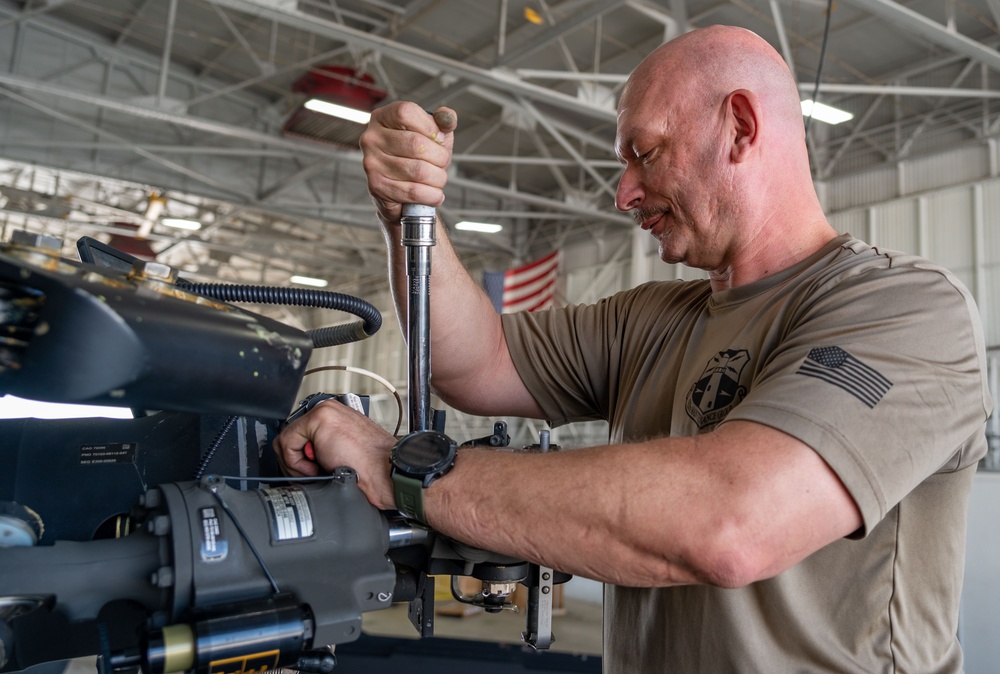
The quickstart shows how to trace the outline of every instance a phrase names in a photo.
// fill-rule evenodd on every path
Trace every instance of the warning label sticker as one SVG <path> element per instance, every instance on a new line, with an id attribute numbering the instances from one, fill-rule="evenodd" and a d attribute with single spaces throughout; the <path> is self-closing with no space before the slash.
<path id="1" fill-rule="evenodd" d="M 208 670 L 210 674 L 262 674 L 272 670 L 276 670 L 279 662 L 280 650 L 271 650 L 250 655 L 211 661 Z"/>
<path id="2" fill-rule="evenodd" d="M 201 525 L 201 538 L 200 555 L 203 562 L 219 562 L 226 558 L 228 551 L 228 543 L 223 534 L 220 518 L 215 507 L 206 507 L 199 510 Z"/>
<path id="3" fill-rule="evenodd" d="M 80 447 L 80 465 L 130 464 L 135 462 L 137 443 L 108 443 L 102 444 L 84 445 Z"/>
<path id="4" fill-rule="evenodd" d="M 302 488 L 294 486 L 264 489 L 259 491 L 271 515 L 272 535 L 275 541 L 280 541 L 305 538 L 312 536 L 314 532 L 310 507 L 305 493 Z"/>

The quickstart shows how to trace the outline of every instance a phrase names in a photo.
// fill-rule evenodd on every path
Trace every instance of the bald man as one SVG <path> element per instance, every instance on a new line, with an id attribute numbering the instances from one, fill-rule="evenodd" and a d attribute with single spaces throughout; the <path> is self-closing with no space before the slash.
<path id="1" fill-rule="evenodd" d="M 439 226 L 432 281 L 433 387 L 448 404 L 475 414 L 547 419 L 554 425 L 594 418 L 610 422 L 610 445 L 538 456 L 462 449 L 452 470 L 424 491 L 424 518 L 434 529 L 457 540 L 605 582 L 605 671 L 620 674 L 678 672 L 960 672 L 963 662 L 956 634 L 968 492 L 978 459 L 985 454 L 984 422 L 992 406 L 985 380 L 984 340 L 970 293 L 947 271 L 912 256 L 881 251 L 831 228 L 813 191 L 795 81 L 768 43 L 742 28 L 714 27 L 689 33 L 658 48 L 633 72 L 620 99 L 616 152 L 623 166 L 615 204 L 658 240 L 661 259 L 705 269 L 708 281 L 647 283 L 590 305 L 500 317 L 461 265 Z M 362 141 L 370 189 L 387 239 L 398 308 L 405 312 L 404 250 L 398 245 L 400 203 L 442 204 L 456 125 L 439 126 L 419 106 L 399 102 L 376 111 Z M 324 404 L 291 425 L 275 444 L 286 471 L 302 476 L 349 464 L 374 506 L 396 508 L 388 455 L 395 439 L 344 406 Z M 318 465 L 303 455 L 307 440 L 316 447 Z M 508 476 L 500 490 L 482 476 Z"/>

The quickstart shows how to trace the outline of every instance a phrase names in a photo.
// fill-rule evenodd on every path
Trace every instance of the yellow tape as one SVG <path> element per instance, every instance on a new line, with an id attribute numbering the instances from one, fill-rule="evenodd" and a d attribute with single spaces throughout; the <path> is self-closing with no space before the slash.
<path id="1" fill-rule="evenodd" d="M 185 624 L 178 624 L 163 628 L 162 633 L 164 648 L 164 673 L 191 670 L 194 666 L 195 659 L 194 636 L 191 627 Z"/>

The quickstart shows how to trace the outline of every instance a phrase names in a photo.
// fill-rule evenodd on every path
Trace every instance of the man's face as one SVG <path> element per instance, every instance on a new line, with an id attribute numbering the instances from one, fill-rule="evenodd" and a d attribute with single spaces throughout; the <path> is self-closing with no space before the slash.
<path id="1" fill-rule="evenodd" d="M 632 87 L 625 93 L 619 111 L 616 153 L 625 167 L 616 193 L 616 207 L 623 211 L 630 211 L 640 227 L 649 232 L 659 241 L 659 254 L 663 261 L 716 270 L 724 262 L 725 248 L 720 196 L 725 193 L 725 167 L 718 142 L 718 118 L 710 114 L 694 114 L 698 106 L 680 96 L 667 96 Z"/>

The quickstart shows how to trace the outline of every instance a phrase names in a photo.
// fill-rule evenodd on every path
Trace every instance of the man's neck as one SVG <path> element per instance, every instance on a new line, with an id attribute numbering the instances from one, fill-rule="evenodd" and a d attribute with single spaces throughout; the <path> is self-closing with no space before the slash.
<path id="1" fill-rule="evenodd" d="M 749 284 L 785 270 L 808 258 L 820 250 L 839 235 L 824 218 L 821 222 L 817 222 L 811 226 L 799 227 L 797 236 L 760 236 L 748 242 L 730 258 L 728 263 L 715 270 L 709 270 L 709 277 L 713 293 Z"/>

